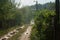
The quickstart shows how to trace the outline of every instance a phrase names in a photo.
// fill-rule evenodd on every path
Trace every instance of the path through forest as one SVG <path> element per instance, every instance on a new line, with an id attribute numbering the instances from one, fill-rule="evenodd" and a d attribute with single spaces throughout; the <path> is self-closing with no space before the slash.
<path id="1" fill-rule="evenodd" d="M 33 26 L 28 26 L 27 30 L 23 33 L 19 39 L 20 40 L 30 40 L 30 35 L 32 27 Z"/>
<path id="2" fill-rule="evenodd" d="M 32 20 L 26 31 L 23 33 L 19 39 L 20 40 L 30 40 L 30 36 L 32 29 L 34 22 L 34 20 Z"/>

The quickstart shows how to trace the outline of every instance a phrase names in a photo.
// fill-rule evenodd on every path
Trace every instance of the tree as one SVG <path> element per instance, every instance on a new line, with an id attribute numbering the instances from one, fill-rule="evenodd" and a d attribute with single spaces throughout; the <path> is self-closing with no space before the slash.
<path id="1" fill-rule="evenodd" d="M 0 0 L 0 26 L 1 30 L 3 27 L 5 29 L 11 27 L 9 26 L 14 26 L 20 23 L 21 23 L 21 14 L 19 11 L 20 9 L 19 10 L 16 6 L 15 0 Z M 19 20 L 19 23 L 17 23 L 18 21 Z M 17 18 L 18 18 L 18 19 L 17 20 Z M 20 18 L 19 18 L 19 17 L 20 17 Z"/>

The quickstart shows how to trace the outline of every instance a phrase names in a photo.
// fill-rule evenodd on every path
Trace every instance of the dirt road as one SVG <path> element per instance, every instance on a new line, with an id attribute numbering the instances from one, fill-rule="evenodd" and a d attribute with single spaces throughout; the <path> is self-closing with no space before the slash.
<path id="1" fill-rule="evenodd" d="M 7 34 L 0 38 L 0 40 L 7 40 L 19 32 L 19 29 L 23 29 L 24 28 L 24 24 L 22 27 L 19 27 L 15 29 L 10 32 L 7 33 Z"/>
<path id="2" fill-rule="evenodd" d="M 30 40 L 30 37 L 29 39 L 31 31 L 32 27 L 33 26 L 29 26 L 25 32 L 23 33 L 19 39 L 20 40 Z"/>

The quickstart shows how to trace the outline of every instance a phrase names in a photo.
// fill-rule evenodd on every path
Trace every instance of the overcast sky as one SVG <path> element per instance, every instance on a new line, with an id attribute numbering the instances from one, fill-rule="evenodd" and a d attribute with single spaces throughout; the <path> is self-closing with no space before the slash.
<path id="1" fill-rule="evenodd" d="M 17 3 L 21 2 L 19 3 L 21 3 L 21 7 L 29 5 L 34 5 L 35 4 L 34 0 L 16 0 Z M 38 1 L 38 3 L 42 4 L 52 1 L 50 2 L 55 2 L 55 0 L 36 0 Z"/>

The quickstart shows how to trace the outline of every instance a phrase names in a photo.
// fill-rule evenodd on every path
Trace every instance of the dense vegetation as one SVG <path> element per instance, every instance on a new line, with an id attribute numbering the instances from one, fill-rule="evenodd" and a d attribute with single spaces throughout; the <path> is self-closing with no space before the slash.
<path id="1" fill-rule="evenodd" d="M 20 9 L 20 10 L 23 15 L 22 14 L 23 20 L 23 22 L 26 23 L 30 23 L 31 20 L 34 16 L 34 14 L 30 6 L 27 6 Z"/>
<path id="2" fill-rule="evenodd" d="M 12 0 L 0 0 L 0 29 L 5 29 L 16 25 L 21 24 L 21 21 L 18 20 L 21 20 L 21 12 L 20 14 L 18 7 L 17 9 L 15 2 L 14 4 L 14 0 L 10 1 Z"/>
<path id="3" fill-rule="evenodd" d="M 15 0 L 0 0 L 0 36 L 6 33 L 12 28 L 14 28 L 18 26 L 22 26 L 21 25 L 30 23 L 30 21 L 33 17 L 32 11 L 31 7 L 27 6 L 22 8 L 19 8 L 20 4 L 21 3 L 16 3 Z"/>
<path id="4" fill-rule="evenodd" d="M 22 14 L 20 13 L 20 9 L 17 8 L 18 5 L 19 7 L 19 2 L 18 4 L 14 2 L 16 1 L 14 0 L 0 0 L 0 36 L 8 32 L 9 30 L 7 29 L 9 29 L 16 26 L 17 25 L 21 25 L 22 21 Z"/>
<path id="5" fill-rule="evenodd" d="M 3 34 L 6 34 L 7 32 L 9 32 L 10 29 L 13 28 L 17 27 L 17 26 L 20 26 L 24 24 L 29 23 L 30 20 L 31 20 L 32 17 L 31 16 L 32 13 L 31 13 L 31 9 L 29 7 L 24 7 L 24 8 L 18 8 L 20 6 L 20 3 L 16 3 L 15 0 L 0 0 L 0 36 L 2 36 Z M 31 13 L 31 14 L 30 13 Z M 30 17 L 30 18 L 29 18 Z"/>
<path id="6" fill-rule="evenodd" d="M 43 4 L 38 4 L 38 10 L 37 12 L 35 8 L 37 7 L 35 5 L 29 6 L 24 7 L 19 9 L 19 7 L 18 9 L 19 4 L 15 3 L 15 0 L 0 0 L 0 36 L 2 34 L 3 36 L 3 32 L 8 33 L 4 30 L 7 30 L 11 28 L 16 26 L 17 25 L 27 24 L 30 23 L 31 19 L 33 19 L 34 17 L 35 24 L 32 30 L 31 36 L 31 40 L 52 40 L 53 39 L 54 29 L 54 25 L 53 24 L 54 20 L 52 19 L 54 19 L 55 11 L 55 3 L 49 2 L 51 3 L 47 3 L 42 5 Z"/>
<path id="7" fill-rule="evenodd" d="M 55 9 L 54 9 L 54 6 L 51 5 L 55 5 L 50 3 L 44 4 L 45 6 L 44 5 L 42 10 L 39 10 L 35 12 L 36 15 L 36 17 L 35 17 L 35 24 L 32 30 L 32 33 L 31 33 L 31 40 L 54 40 L 53 36 L 54 36 L 54 25 L 53 24 L 54 24 L 54 15 L 55 15 Z M 49 4 L 49 7 L 48 4 Z M 47 5 L 47 6 L 46 6 Z M 52 7 L 51 6 L 52 6 Z M 53 8 L 53 9 L 52 8 Z"/>

